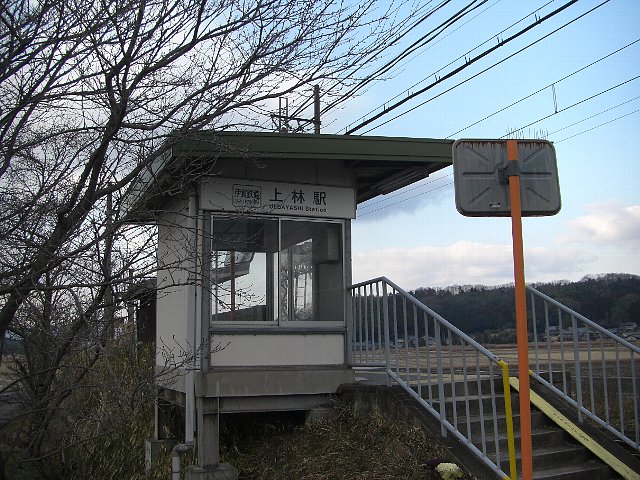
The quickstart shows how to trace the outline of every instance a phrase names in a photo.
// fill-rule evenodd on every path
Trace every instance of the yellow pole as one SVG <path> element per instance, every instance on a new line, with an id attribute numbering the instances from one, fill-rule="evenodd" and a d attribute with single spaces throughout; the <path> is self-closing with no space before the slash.
<path id="1" fill-rule="evenodd" d="M 511 400 L 510 389 L 509 372 L 508 365 L 502 360 L 498 360 L 498 365 L 502 368 L 503 388 L 505 399 L 505 410 L 507 434 L 509 459 L 511 480 L 516 480 L 517 476 L 515 450 L 514 432 L 513 425 L 513 418 Z"/>
<path id="2" fill-rule="evenodd" d="M 515 290 L 516 322 L 519 380 L 521 385 L 519 398 L 520 408 L 522 475 L 522 480 L 532 480 L 532 449 L 529 384 L 528 340 L 526 310 L 526 293 L 525 286 L 521 210 L 520 185 L 520 178 L 517 174 L 509 177 L 509 184 L 511 208 Z M 518 161 L 518 144 L 516 140 L 507 140 L 507 161 Z"/>

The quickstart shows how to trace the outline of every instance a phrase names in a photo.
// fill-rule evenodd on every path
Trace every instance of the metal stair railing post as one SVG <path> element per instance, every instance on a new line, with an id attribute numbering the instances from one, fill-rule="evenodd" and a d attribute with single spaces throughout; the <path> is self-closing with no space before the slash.
<path id="1" fill-rule="evenodd" d="M 515 442 L 512 418 L 512 408 L 510 395 L 505 395 L 505 410 L 507 421 L 507 436 L 509 444 L 508 449 L 511 451 L 515 450 Z M 509 371 L 508 364 L 499 359 L 498 364 L 502 370 L 503 387 L 506 392 L 510 388 L 509 379 Z M 516 465 L 515 456 L 510 456 L 510 471 L 513 479 L 516 479 Z"/>
<path id="2" fill-rule="evenodd" d="M 573 342 L 574 344 L 574 358 L 576 385 L 576 396 L 578 407 L 578 418 L 580 423 L 584 422 L 583 421 L 582 408 L 582 382 L 577 380 L 582 378 L 581 372 L 580 355 L 580 350 L 578 342 L 578 330 L 576 317 L 572 315 L 571 318 Z"/>
<path id="3" fill-rule="evenodd" d="M 348 331 L 355 332 L 351 339 L 353 352 L 360 351 L 360 355 L 352 357 L 352 367 L 357 368 L 375 368 L 383 366 L 380 361 L 383 355 L 387 384 L 392 380 L 396 382 L 424 408 L 440 421 L 442 436 L 452 435 L 459 440 L 486 465 L 503 479 L 516 479 L 515 446 L 507 364 L 384 276 L 349 287 L 352 297 L 352 314 L 347 316 L 350 322 Z M 504 411 L 496 400 L 496 387 L 504 389 Z M 507 438 L 508 457 L 501 455 L 501 439 Z M 503 470 L 504 460 L 508 461 L 511 478 Z M 502 385 L 495 383 L 502 375 Z M 475 385 L 476 393 L 470 390 Z M 433 339 L 428 335 L 433 331 Z"/>
<path id="4" fill-rule="evenodd" d="M 445 399 L 444 384 L 442 380 L 444 376 L 442 360 L 442 351 L 440 327 L 438 322 L 435 322 L 434 326 L 436 339 L 436 354 L 438 382 L 438 389 L 440 412 L 440 419 L 446 419 L 446 404 Z M 444 422 L 441 422 L 441 433 L 443 437 L 447 437 L 447 430 Z"/>
<path id="5" fill-rule="evenodd" d="M 532 320 L 537 322 L 536 305 L 542 302 L 545 313 L 545 332 L 542 347 L 538 332 L 534 329 L 534 340 L 531 347 L 535 349 L 536 363 L 532 376 L 545 385 L 553 392 L 576 408 L 580 423 L 587 417 L 611 433 L 620 440 L 640 452 L 640 422 L 637 397 L 638 393 L 637 361 L 640 356 L 640 348 L 532 287 L 527 285 L 531 298 Z M 549 318 L 548 312 L 550 305 L 557 308 L 557 322 L 556 326 Z M 565 345 L 568 341 L 572 342 L 573 362 L 565 355 Z M 554 368 L 562 370 L 562 386 L 554 378 Z M 563 316 L 570 319 L 571 331 L 564 330 Z M 623 376 L 623 364 L 629 367 L 629 377 Z M 544 377 L 544 373 L 541 368 L 546 362 L 548 379 Z M 626 383 L 630 383 L 630 391 L 624 391 L 623 378 Z M 615 359 L 607 359 L 613 347 Z M 568 382 L 568 373 L 574 377 Z M 597 404 L 598 399 L 602 401 L 602 405 Z M 616 379 L 609 381 L 610 375 Z M 570 388 L 575 384 L 575 392 Z M 586 359 L 584 353 L 586 347 Z M 559 350 L 560 355 L 555 354 Z"/>
<path id="6" fill-rule="evenodd" d="M 389 324 L 388 305 L 388 301 L 387 284 L 383 282 L 383 320 L 384 328 L 385 350 L 385 357 L 386 369 L 388 369 L 390 365 L 391 361 L 390 360 L 391 356 L 390 352 L 389 335 Z M 387 382 L 387 386 L 390 386 L 391 382 L 390 381 L 391 377 L 388 375 L 386 376 Z"/>

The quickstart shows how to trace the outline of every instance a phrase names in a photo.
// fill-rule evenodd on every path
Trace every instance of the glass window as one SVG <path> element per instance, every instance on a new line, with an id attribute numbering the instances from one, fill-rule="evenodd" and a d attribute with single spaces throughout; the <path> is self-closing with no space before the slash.
<path id="1" fill-rule="evenodd" d="M 270 312 L 271 300 L 274 299 L 273 288 L 266 273 L 274 268 L 267 268 L 268 262 L 272 262 L 278 247 L 278 228 L 277 221 L 260 220 L 239 218 L 233 219 L 220 219 L 214 218 L 212 224 L 212 258 L 211 273 L 212 295 L 212 314 L 215 321 L 269 321 L 274 319 Z"/>
<path id="2" fill-rule="evenodd" d="M 217 321 L 265 321 L 282 324 L 286 322 L 315 321 L 343 321 L 344 304 L 342 224 L 335 223 L 277 219 L 273 220 L 241 218 L 233 219 L 223 219 L 213 218 L 211 279 L 212 283 L 212 318 Z"/>

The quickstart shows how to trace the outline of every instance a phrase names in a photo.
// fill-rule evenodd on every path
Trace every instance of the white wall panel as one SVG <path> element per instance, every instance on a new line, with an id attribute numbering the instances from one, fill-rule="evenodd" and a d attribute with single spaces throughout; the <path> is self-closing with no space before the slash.
<path id="1" fill-rule="evenodd" d="M 268 366 L 275 366 L 300 365 L 311 366 L 342 365 L 345 359 L 343 334 L 274 334 L 264 335 L 231 334 L 227 335 L 215 335 L 212 339 L 212 367 L 240 366 L 244 367 L 253 366 L 259 367 Z M 222 349 L 216 352 L 216 347 Z"/>
<path id="2" fill-rule="evenodd" d="M 158 247 L 157 251 L 158 271 L 158 284 L 156 314 L 157 323 L 156 332 L 156 364 L 162 366 L 168 363 L 182 363 L 185 358 L 185 352 L 189 350 L 186 339 L 186 292 L 185 283 L 187 279 L 187 273 L 184 269 L 184 261 L 187 254 L 185 250 L 187 232 L 185 227 L 187 219 L 187 202 L 178 202 L 163 216 L 158 225 Z"/>

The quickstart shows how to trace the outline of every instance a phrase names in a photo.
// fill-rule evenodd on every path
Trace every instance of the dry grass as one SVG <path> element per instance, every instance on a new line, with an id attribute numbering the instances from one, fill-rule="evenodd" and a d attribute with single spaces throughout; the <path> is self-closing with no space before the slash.
<path id="1" fill-rule="evenodd" d="M 444 450 L 439 445 L 433 445 L 419 428 L 386 421 L 380 414 L 373 414 L 367 418 L 358 417 L 347 408 L 338 408 L 336 417 L 303 425 L 270 424 L 257 426 L 254 422 L 251 435 L 233 431 L 232 445 L 223 454 L 223 460 L 236 466 L 240 470 L 240 479 L 262 479 L 266 480 L 287 479 L 326 480 L 379 479 L 436 479 L 436 474 L 424 466 L 428 461 L 443 457 Z"/>

